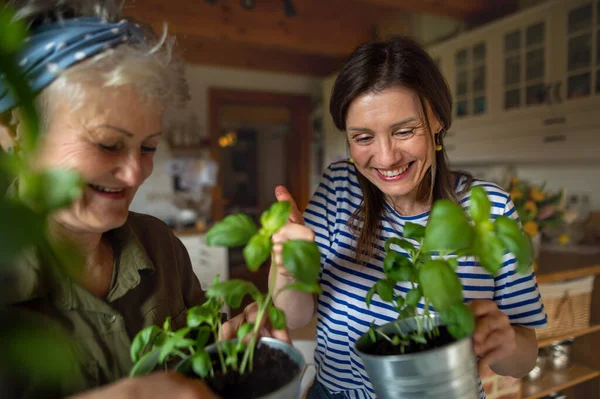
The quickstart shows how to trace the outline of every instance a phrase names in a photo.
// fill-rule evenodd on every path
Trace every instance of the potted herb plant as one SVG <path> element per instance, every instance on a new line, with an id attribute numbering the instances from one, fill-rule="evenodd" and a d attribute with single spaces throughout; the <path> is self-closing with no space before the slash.
<path id="1" fill-rule="evenodd" d="M 283 329 L 286 325 L 285 314 L 274 306 L 273 300 L 283 290 L 295 290 L 312 293 L 319 293 L 320 254 L 314 242 L 293 240 L 285 243 L 283 249 L 283 265 L 294 275 L 297 282 L 286 286 L 277 292 L 261 293 L 253 283 L 236 279 L 220 282 L 217 276 L 206 293 L 207 300 L 204 304 L 188 309 L 187 326 L 176 331 L 171 330 L 170 321 L 166 320 L 162 328 L 151 326 L 140 331 L 132 342 L 131 357 L 134 364 L 130 376 L 146 374 L 158 367 L 173 369 L 186 375 L 203 379 L 222 398 L 276 398 L 287 399 L 299 396 L 300 384 L 305 365 L 302 354 L 293 346 L 281 341 L 269 338 L 259 338 L 259 329 L 268 320 L 275 329 Z M 254 272 L 270 257 L 272 246 L 271 237 L 287 222 L 291 207 L 291 202 L 277 202 L 262 214 L 260 230 L 249 216 L 242 214 L 231 215 L 215 225 L 207 234 L 207 244 L 231 247 L 245 245 L 243 253 L 248 268 Z M 245 323 L 237 330 L 237 340 L 218 342 L 222 325 L 220 310 L 225 304 L 233 309 L 239 308 L 245 295 L 250 295 L 258 304 L 257 318 L 254 323 Z"/>
<path id="2" fill-rule="evenodd" d="M 528 270 L 531 263 L 531 245 L 515 220 L 501 216 L 490 222 L 491 205 L 484 190 L 480 186 L 471 190 L 470 221 L 460 205 L 448 200 L 439 200 L 434 203 L 426 226 L 409 223 L 404 224 L 404 238 L 392 238 L 386 241 L 383 269 L 385 277 L 375 283 L 366 296 L 365 301 L 368 307 L 375 293 L 398 310 L 398 320 L 379 327 L 373 325 L 356 343 L 355 348 L 361 357 L 378 398 L 383 399 L 433 398 L 454 399 L 477 399 L 479 395 L 476 361 L 472 348 L 471 337 L 475 327 L 474 315 L 463 302 L 462 285 L 455 271 L 458 265 L 457 257 L 475 257 L 490 274 L 496 274 L 503 264 L 503 255 L 508 251 L 515 255 L 520 273 Z M 400 282 L 408 282 L 412 287 L 404 298 L 395 294 L 394 287 Z M 422 298 L 424 302 L 423 315 L 417 315 L 417 305 Z M 408 252 L 409 258 L 395 251 L 391 246 L 397 246 Z"/>

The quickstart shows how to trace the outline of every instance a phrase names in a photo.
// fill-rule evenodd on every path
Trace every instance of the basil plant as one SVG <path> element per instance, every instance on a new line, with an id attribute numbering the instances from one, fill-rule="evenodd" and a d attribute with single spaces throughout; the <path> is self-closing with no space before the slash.
<path id="1" fill-rule="evenodd" d="M 432 338 L 440 333 L 436 326 L 427 331 L 424 325 L 432 317 L 430 306 L 438 312 L 443 323 L 454 338 L 459 339 L 471 335 L 475 327 L 475 320 L 471 311 L 463 302 L 462 285 L 455 271 L 458 265 L 458 258 L 467 256 L 476 258 L 484 269 L 494 276 L 503 265 L 503 257 L 506 252 L 511 252 L 516 256 L 518 272 L 527 272 L 531 264 L 531 252 L 530 241 L 522 232 L 517 220 L 501 216 L 490 222 L 491 205 L 483 188 L 474 186 L 471 190 L 470 221 L 461 206 L 449 200 L 439 200 L 434 203 L 426 227 L 408 222 L 404 225 L 404 238 L 393 237 L 386 241 L 383 268 L 385 278 L 378 280 L 367 293 L 365 301 L 369 308 L 375 293 L 385 302 L 391 303 L 398 312 L 400 321 L 417 316 L 417 305 L 423 298 L 425 321 L 415 317 L 416 331 L 407 335 L 398 328 L 398 335 L 390 337 L 375 328 L 372 322 L 368 335 L 374 343 L 378 335 L 396 345 L 406 346 L 412 342 L 427 343 L 427 337 Z M 396 295 L 393 288 L 400 282 L 408 282 L 411 288 L 404 297 Z M 392 245 L 398 246 L 408 253 L 407 257 L 393 250 Z M 416 241 L 419 245 L 414 245 L 412 241 Z"/>
<path id="2" fill-rule="evenodd" d="M 274 305 L 274 300 L 282 291 L 291 290 L 319 294 L 320 254 L 317 245 L 312 241 L 292 240 L 285 243 L 283 249 L 283 265 L 295 278 L 296 282 L 283 287 L 277 292 L 262 293 L 252 282 L 236 279 L 220 282 L 218 275 L 206 293 L 207 301 L 188 310 L 186 327 L 172 332 L 170 321 L 166 320 L 162 328 L 151 326 L 139 331 L 131 346 L 131 357 L 134 365 L 129 375 L 142 375 L 150 372 L 160 365 L 166 368 L 173 363 L 176 370 L 185 374 L 192 372 L 202 378 L 214 376 L 213 364 L 217 365 L 221 373 L 226 374 L 229 370 L 242 374 L 253 369 L 253 358 L 261 327 L 267 319 L 276 330 L 286 328 L 286 315 Z M 207 245 L 233 247 L 245 245 L 243 252 L 248 269 L 255 272 L 268 260 L 272 249 L 272 235 L 287 223 L 291 208 L 291 202 L 284 201 L 273 204 L 260 218 L 261 228 L 257 227 L 253 220 L 245 214 L 237 214 L 228 216 L 214 226 L 206 235 Z M 255 322 L 244 323 L 237 331 L 237 340 L 221 342 L 216 346 L 218 360 L 214 363 L 205 349 L 207 343 L 218 341 L 222 327 L 220 309 L 227 304 L 231 309 L 239 308 L 247 294 L 259 304 Z M 276 286 L 272 280 L 271 287 Z"/>

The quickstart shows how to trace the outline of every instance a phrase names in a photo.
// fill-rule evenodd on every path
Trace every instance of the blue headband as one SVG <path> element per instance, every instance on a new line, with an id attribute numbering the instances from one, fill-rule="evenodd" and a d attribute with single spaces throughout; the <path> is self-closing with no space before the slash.
<path id="1" fill-rule="evenodd" d="M 27 81 L 31 90 L 36 94 L 47 86 L 59 76 L 60 72 L 81 61 L 91 57 L 119 44 L 126 42 L 136 43 L 144 40 L 143 30 L 136 24 L 123 20 L 118 23 L 109 23 L 95 17 L 80 18 L 63 20 L 39 26 L 32 31 L 24 46 L 17 54 L 17 58 L 22 75 Z M 3 76 L 0 74 L 0 113 L 15 107 L 18 103 Z"/>

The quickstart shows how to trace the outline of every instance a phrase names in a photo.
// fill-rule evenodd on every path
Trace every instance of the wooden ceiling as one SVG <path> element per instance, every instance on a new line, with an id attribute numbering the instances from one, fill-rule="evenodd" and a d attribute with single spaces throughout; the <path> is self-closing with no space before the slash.
<path id="1" fill-rule="evenodd" d="M 406 15 L 412 12 L 422 12 L 454 17 L 467 20 L 497 12 L 499 3 L 506 4 L 506 0 L 292 0 L 296 13 L 294 17 L 287 17 L 284 12 L 284 0 L 254 0 L 255 6 L 250 10 L 243 8 L 238 0 L 126 0 L 124 14 L 149 23 L 159 32 L 162 28 L 162 23 L 167 22 L 171 33 L 176 35 L 177 41 L 185 59 L 191 63 L 320 76 L 324 76 L 336 70 L 357 45 L 375 38 L 379 21 L 392 15 Z"/>

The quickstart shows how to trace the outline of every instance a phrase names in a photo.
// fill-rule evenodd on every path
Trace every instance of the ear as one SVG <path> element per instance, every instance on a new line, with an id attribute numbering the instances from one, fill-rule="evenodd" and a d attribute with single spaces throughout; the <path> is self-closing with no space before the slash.
<path id="1" fill-rule="evenodd" d="M 10 152 L 10 148 L 14 149 L 16 144 L 17 131 L 16 127 L 18 126 L 13 122 L 16 122 L 14 113 L 11 111 L 7 111 L 0 115 L 0 147 L 6 152 Z"/>

